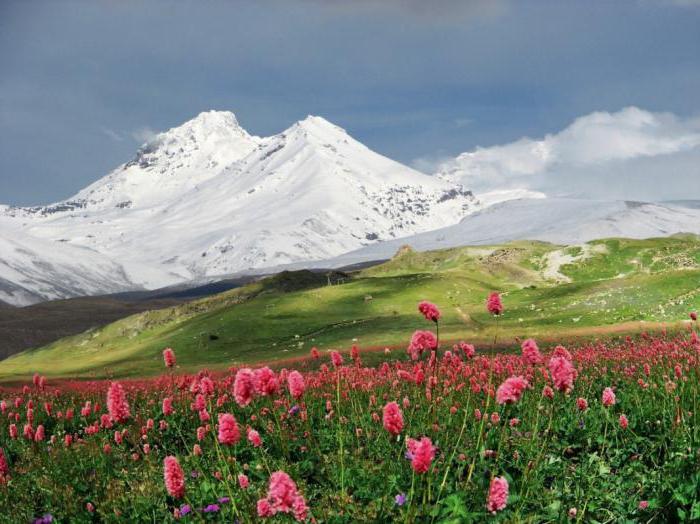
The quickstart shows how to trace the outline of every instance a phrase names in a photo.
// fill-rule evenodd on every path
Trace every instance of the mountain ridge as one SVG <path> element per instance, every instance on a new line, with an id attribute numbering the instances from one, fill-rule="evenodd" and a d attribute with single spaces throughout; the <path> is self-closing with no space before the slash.
<path id="1" fill-rule="evenodd" d="M 309 116 L 276 135 L 263 138 L 249 136 L 230 112 L 204 112 L 186 123 L 157 135 L 138 150 L 135 157 L 68 199 L 45 206 L 0 208 L 0 217 L 30 237 L 89 249 L 115 261 L 132 284 L 149 289 L 220 274 L 334 256 L 383 239 L 395 238 L 453 224 L 478 205 L 471 192 L 459 185 L 426 175 L 376 153 L 347 134 L 345 130 L 318 116 Z"/>

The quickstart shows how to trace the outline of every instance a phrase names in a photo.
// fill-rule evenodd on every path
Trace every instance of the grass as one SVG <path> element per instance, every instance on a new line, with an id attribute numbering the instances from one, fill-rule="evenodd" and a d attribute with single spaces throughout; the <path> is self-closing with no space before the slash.
<path id="1" fill-rule="evenodd" d="M 426 298 L 442 308 L 441 335 L 443 339 L 485 342 L 493 338 L 493 325 L 484 308 L 485 297 L 492 289 L 502 292 L 506 310 L 499 324 L 507 342 L 517 336 L 545 338 L 600 334 L 613 330 L 638 330 L 644 326 L 684 319 L 690 309 L 700 309 L 700 238 L 693 236 L 678 236 L 669 238 L 642 240 L 610 239 L 592 242 L 598 247 L 588 250 L 588 255 L 558 269 L 570 282 L 547 281 L 543 276 L 548 254 L 558 250 L 572 256 L 582 255 L 582 247 L 564 248 L 541 242 L 520 241 L 499 246 L 459 248 L 419 253 L 408 249 L 386 263 L 354 273 L 342 283 L 328 286 L 326 276 L 309 272 L 286 273 L 221 294 L 169 308 L 137 314 L 100 328 L 22 353 L 0 362 L 0 380 L 15 379 L 37 372 L 54 377 L 146 376 L 162 371 L 161 350 L 168 345 L 176 349 L 181 370 L 189 371 L 206 366 L 215 370 L 242 363 L 269 362 L 307 354 L 313 345 L 321 349 L 346 348 L 355 342 L 362 347 L 405 347 L 407 334 L 415 328 L 415 304 Z"/>

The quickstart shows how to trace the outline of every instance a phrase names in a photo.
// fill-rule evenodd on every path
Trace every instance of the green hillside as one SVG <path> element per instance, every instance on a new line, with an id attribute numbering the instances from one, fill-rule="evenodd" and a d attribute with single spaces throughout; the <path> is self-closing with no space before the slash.
<path id="1" fill-rule="evenodd" d="M 506 310 L 498 326 L 500 340 L 508 341 L 519 335 L 542 337 L 602 333 L 610 329 L 639 329 L 643 322 L 672 322 L 686 317 L 689 310 L 700 309 L 700 238 L 689 235 L 670 238 L 643 240 L 608 239 L 568 248 L 537 242 L 515 242 L 499 246 L 467 247 L 420 253 L 406 249 L 386 263 L 347 275 L 326 275 L 306 271 L 285 273 L 221 294 L 177 306 L 131 316 L 99 329 L 63 339 L 42 348 L 27 351 L 0 362 L 0 378 L 6 379 L 39 371 L 49 376 L 132 376 L 162 372 L 161 349 L 171 345 L 176 351 L 181 371 L 202 367 L 221 368 L 245 362 L 273 361 L 307 354 L 310 348 L 347 348 L 355 341 L 362 347 L 404 346 L 414 329 L 430 327 L 416 314 L 416 302 L 427 298 L 442 308 L 441 338 L 491 341 L 496 326 L 483 307 L 486 295 L 493 290 L 502 291 Z"/>

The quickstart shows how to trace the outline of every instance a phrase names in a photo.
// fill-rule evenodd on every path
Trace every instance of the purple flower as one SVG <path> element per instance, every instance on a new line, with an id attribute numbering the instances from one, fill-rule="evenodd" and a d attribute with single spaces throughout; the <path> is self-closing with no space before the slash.
<path id="1" fill-rule="evenodd" d="M 403 506 L 406 502 L 407 498 L 405 494 L 406 493 L 400 493 L 395 496 L 395 501 L 396 505 L 401 506 Z"/>
<path id="2" fill-rule="evenodd" d="M 207 506 L 202 510 L 205 513 L 217 512 L 220 510 L 220 506 L 216 504 L 211 504 Z"/>
<path id="3" fill-rule="evenodd" d="M 181 506 L 180 511 L 180 515 L 184 515 L 182 516 L 189 514 L 192 510 L 191 511 L 191 506 L 188 504 L 184 504 L 186 505 Z"/>
<path id="4" fill-rule="evenodd" d="M 413 455 L 410 451 L 406 451 L 405 456 L 406 459 L 409 460 L 413 460 Z"/>
<path id="5" fill-rule="evenodd" d="M 295 415 L 298 411 L 299 413 L 300 407 L 297 405 L 293 405 L 289 410 L 289 415 Z"/>
<path id="6" fill-rule="evenodd" d="M 230 498 L 228 497 L 222 497 L 218 499 L 218 502 L 221 504 L 226 504 L 230 502 Z"/>
<path id="7" fill-rule="evenodd" d="M 49 512 L 41 517 L 38 518 L 33 521 L 33 524 L 51 524 L 53 521 L 53 517 Z"/>
<path id="8" fill-rule="evenodd" d="M 190 477 L 194 479 L 199 477 L 200 475 L 198 471 L 193 470 L 192 472 L 191 470 Z"/>

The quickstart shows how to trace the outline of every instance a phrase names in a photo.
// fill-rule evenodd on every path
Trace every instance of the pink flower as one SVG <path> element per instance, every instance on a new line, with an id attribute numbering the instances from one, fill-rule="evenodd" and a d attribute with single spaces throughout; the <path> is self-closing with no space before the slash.
<path id="1" fill-rule="evenodd" d="M 244 407 L 248 405 L 252 400 L 254 392 L 254 376 L 252 370 L 248 368 L 245 368 L 238 371 L 235 377 L 234 384 L 234 397 L 239 406 Z"/>
<path id="2" fill-rule="evenodd" d="M 336 368 L 342 366 L 343 362 L 343 358 L 341 354 L 339 352 L 335 351 L 331 351 L 331 359 L 332 363 Z"/>
<path id="3" fill-rule="evenodd" d="M 588 408 L 588 403 L 586 399 L 584 398 L 579 397 L 577 400 L 577 408 L 581 411 L 586 411 Z"/>
<path id="4" fill-rule="evenodd" d="M 113 382 L 110 386 L 107 397 L 107 405 L 108 411 L 113 420 L 117 422 L 124 422 L 130 418 L 130 411 L 124 390 L 119 382 Z"/>
<path id="5" fill-rule="evenodd" d="M 517 402 L 528 385 L 528 381 L 521 376 L 514 376 L 505 380 L 498 388 L 496 394 L 496 399 L 499 404 L 512 403 Z"/>
<path id="6" fill-rule="evenodd" d="M 312 359 L 318 359 L 320 356 L 318 349 L 316 347 L 312 347 L 310 353 Z"/>
<path id="7" fill-rule="evenodd" d="M 254 376 L 254 381 L 256 392 L 262 396 L 273 395 L 279 390 L 279 383 L 276 374 L 268 367 L 264 367 L 255 370 L 253 374 Z"/>
<path id="8" fill-rule="evenodd" d="M 622 429 L 627 429 L 629 423 L 627 417 L 623 414 L 621 414 L 619 418 L 619 424 Z"/>
<path id="9" fill-rule="evenodd" d="M 244 474 L 239 474 L 237 478 L 238 480 L 239 486 L 243 489 L 247 489 L 249 486 L 249 481 L 248 477 Z"/>
<path id="10" fill-rule="evenodd" d="M 228 413 L 220 413 L 218 416 L 218 440 L 221 444 L 228 445 L 236 444 L 240 439 L 240 432 L 237 421 L 233 415 Z"/>
<path id="11" fill-rule="evenodd" d="M 644 500 L 643 500 L 639 502 L 638 508 L 641 510 L 646 510 L 649 506 L 649 505 L 648 501 Z"/>
<path id="12" fill-rule="evenodd" d="M 440 311 L 436 305 L 430 302 L 426 301 L 421 301 L 418 306 L 419 311 L 425 318 L 427 320 L 435 322 L 439 322 L 438 321 L 441 315 Z"/>
<path id="13" fill-rule="evenodd" d="M 570 352 L 563 346 L 561 345 L 557 345 L 554 350 L 552 356 L 563 357 L 570 361 L 572 360 L 572 356 Z"/>
<path id="14" fill-rule="evenodd" d="M 430 438 L 424 437 L 419 440 L 409 438 L 407 441 L 408 451 L 407 455 L 411 461 L 412 468 L 417 473 L 421 474 L 428 471 L 435 456 L 435 449 Z"/>
<path id="15" fill-rule="evenodd" d="M 247 434 L 247 438 L 250 443 L 255 447 L 257 447 L 261 446 L 262 442 L 261 438 L 258 432 L 252 428 L 248 430 Z"/>
<path id="16" fill-rule="evenodd" d="M 577 376 L 577 372 L 571 363 L 570 360 L 563 356 L 553 356 L 550 360 L 548 366 L 551 375 L 555 386 L 559 391 L 566 392 L 570 391 L 573 387 L 574 381 Z"/>
<path id="17" fill-rule="evenodd" d="M 542 396 L 548 399 L 553 399 L 554 395 L 554 393 L 553 389 L 549 386 L 544 386 L 542 392 Z"/>
<path id="18" fill-rule="evenodd" d="M 166 489 L 169 495 L 178 499 L 183 497 L 185 493 L 185 480 L 184 473 L 176 457 L 172 456 L 167 456 L 164 461 L 164 480 Z"/>
<path id="19" fill-rule="evenodd" d="M 308 508 L 304 499 L 299 493 L 296 485 L 292 479 L 283 471 L 277 471 L 271 475 L 268 487 L 267 497 L 258 501 L 257 506 L 258 515 L 261 517 L 268 517 L 280 512 L 287 513 L 293 513 L 294 517 L 297 521 L 301 521 L 306 520 L 308 513 Z"/>
<path id="20" fill-rule="evenodd" d="M 164 416 L 168 416 L 173 414 L 174 410 L 172 406 L 172 398 L 170 397 L 165 397 L 162 402 L 162 412 Z"/>
<path id="21" fill-rule="evenodd" d="M 410 343 L 408 347 L 408 351 L 414 361 L 426 350 L 433 350 L 437 348 L 437 340 L 435 336 L 431 331 L 418 330 L 413 333 Z"/>
<path id="22" fill-rule="evenodd" d="M 289 373 L 287 379 L 288 387 L 290 394 L 293 398 L 298 399 L 304 394 L 305 388 L 305 384 L 303 376 L 298 371 L 294 370 Z"/>
<path id="23" fill-rule="evenodd" d="M 501 315 L 504 309 L 501 300 L 499 293 L 495 292 L 491 292 L 489 296 L 486 303 L 486 307 L 489 313 L 495 316 Z"/>
<path id="24" fill-rule="evenodd" d="M 509 488 L 507 480 L 503 477 L 494 477 L 491 481 L 489 491 L 487 505 L 486 504 L 487 510 L 494 513 L 505 509 L 507 503 Z"/>
<path id="25" fill-rule="evenodd" d="M 264 518 L 273 516 L 274 514 L 271 506 L 267 499 L 260 499 L 257 503 L 257 512 L 258 516 Z"/>
<path id="26" fill-rule="evenodd" d="M 164 362 L 166 367 L 171 368 L 175 366 L 176 362 L 174 351 L 170 348 L 168 347 L 163 350 L 163 356 Z"/>
<path id="27" fill-rule="evenodd" d="M 397 435 L 401 433 L 404 424 L 403 417 L 401 410 L 396 402 L 388 402 L 383 409 L 383 425 L 386 430 L 393 435 Z"/>
<path id="28" fill-rule="evenodd" d="M 616 397 L 614 391 L 610 387 L 606 387 L 602 394 L 602 400 L 603 406 L 608 407 L 613 406 L 616 402 Z"/>
<path id="29" fill-rule="evenodd" d="M 4 451 L 1 447 L 0 449 L 0 483 L 5 483 L 10 471 Z"/>
<path id="30" fill-rule="evenodd" d="M 542 357 L 539 351 L 539 349 L 534 339 L 526 339 L 522 344 L 522 357 L 525 362 L 531 365 L 536 365 L 542 362 Z"/>
<path id="31" fill-rule="evenodd" d="M 468 359 L 472 358 L 475 354 L 475 347 L 471 344 L 462 341 L 454 348 L 456 352 L 457 348 L 459 348 L 463 352 L 466 359 Z"/>
<path id="32" fill-rule="evenodd" d="M 34 437 L 35 442 L 40 442 L 44 440 L 45 438 L 45 433 L 44 426 L 42 425 L 38 425 L 35 432 Z"/>

